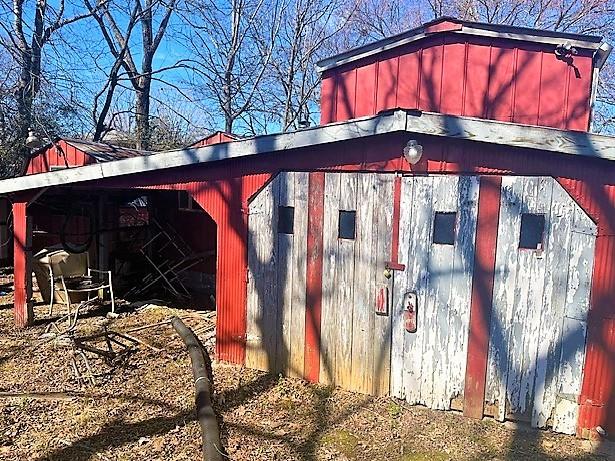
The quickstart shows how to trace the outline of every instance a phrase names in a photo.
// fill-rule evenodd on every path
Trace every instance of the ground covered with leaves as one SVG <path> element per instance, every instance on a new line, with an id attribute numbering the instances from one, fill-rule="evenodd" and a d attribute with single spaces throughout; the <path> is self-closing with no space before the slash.
<path id="1" fill-rule="evenodd" d="M 138 331 L 133 334 L 148 345 L 139 344 L 134 352 L 114 368 L 98 360 L 91 360 L 96 383 L 78 381 L 71 364 L 70 346 L 44 335 L 50 320 L 44 306 L 37 307 L 37 325 L 25 331 L 14 330 L 11 299 L 9 295 L 2 298 L 0 316 L 0 460 L 200 460 L 200 432 L 195 416 L 192 376 L 189 358 L 180 339 L 170 326 L 164 325 Z M 214 362 L 214 379 L 216 407 L 222 418 L 223 441 L 232 460 L 381 460 L 394 461 L 583 459 L 598 460 L 604 457 L 589 453 L 585 441 L 541 431 L 510 429 L 500 423 L 467 419 L 456 413 L 432 411 L 386 398 L 375 398 L 298 380 L 269 375 L 237 366 Z M 183 317 L 186 324 L 200 331 L 200 314 L 164 307 L 146 306 L 139 309 L 124 309 L 116 319 L 105 319 L 106 309 L 96 308 L 85 313 L 77 324 L 76 335 L 87 335 L 106 329 L 120 332 L 163 321 L 175 315 Z"/>

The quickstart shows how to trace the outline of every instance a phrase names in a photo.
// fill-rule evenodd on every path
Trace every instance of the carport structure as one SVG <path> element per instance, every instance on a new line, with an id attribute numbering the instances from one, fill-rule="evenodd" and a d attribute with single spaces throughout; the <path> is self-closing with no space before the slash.
<path id="1" fill-rule="evenodd" d="M 444 18 L 399 36 L 323 61 L 322 125 L 308 129 L 70 168 L 0 181 L 0 193 L 12 196 L 14 220 L 15 321 L 22 327 L 32 320 L 27 287 L 30 281 L 28 214 L 39 196 L 70 186 L 73 191 L 186 191 L 216 223 L 217 354 L 220 359 L 372 394 L 389 394 L 433 408 L 462 410 L 466 416 L 524 420 L 535 426 L 591 437 L 598 426 L 615 433 L 615 194 L 615 145 L 614 138 L 588 133 L 597 74 L 605 53 L 599 38 L 478 24 Z M 409 163 L 409 151 L 421 146 L 423 155 Z M 560 59 L 572 42 L 578 53 Z"/>

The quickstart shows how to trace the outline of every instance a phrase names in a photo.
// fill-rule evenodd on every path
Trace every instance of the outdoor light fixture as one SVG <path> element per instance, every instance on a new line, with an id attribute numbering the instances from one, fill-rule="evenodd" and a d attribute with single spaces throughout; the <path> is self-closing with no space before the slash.
<path id="1" fill-rule="evenodd" d="M 36 136 L 35 132 L 31 129 L 30 128 L 28 135 L 28 136 L 25 142 L 25 146 L 29 148 L 34 149 L 41 147 L 43 144 L 41 140 Z"/>
<path id="2" fill-rule="evenodd" d="M 423 147 L 415 140 L 409 140 L 403 150 L 404 157 L 409 163 L 413 165 L 418 163 L 421 159 L 423 152 Z"/>

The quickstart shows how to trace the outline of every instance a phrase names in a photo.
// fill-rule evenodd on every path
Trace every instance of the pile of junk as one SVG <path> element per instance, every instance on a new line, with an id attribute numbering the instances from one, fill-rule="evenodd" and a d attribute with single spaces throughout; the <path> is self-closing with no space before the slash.
<path id="1" fill-rule="evenodd" d="M 209 309 L 215 308 L 215 271 L 202 270 L 205 266 L 215 267 L 215 249 L 194 248 L 171 223 L 177 221 L 168 211 L 178 212 L 171 207 L 154 208 L 151 196 L 140 196 L 127 200 L 125 195 L 105 197 L 104 206 L 92 206 L 94 196 L 67 203 L 64 197 L 46 197 L 37 201 L 32 208 L 33 224 L 33 250 L 32 267 L 41 296 L 52 312 L 54 303 L 67 305 L 70 313 L 70 305 L 96 298 L 109 298 L 114 313 L 116 298 L 132 301 L 156 298 L 183 305 L 200 306 Z M 202 219 L 197 214 L 190 219 Z"/>

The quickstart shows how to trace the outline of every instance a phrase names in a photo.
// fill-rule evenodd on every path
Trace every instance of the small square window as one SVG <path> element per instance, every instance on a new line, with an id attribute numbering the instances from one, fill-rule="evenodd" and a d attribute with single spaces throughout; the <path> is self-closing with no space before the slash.
<path id="1" fill-rule="evenodd" d="M 356 215 L 356 211 L 351 211 L 339 210 L 339 222 L 338 237 L 345 239 L 355 239 Z"/>
<path id="2" fill-rule="evenodd" d="M 288 206 L 278 206 L 278 232 L 285 234 L 293 234 L 294 226 L 294 207 Z"/>
<path id="3" fill-rule="evenodd" d="M 436 212 L 434 216 L 433 231 L 433 244 L 454 245 L 455 237 L 456 218 L 457 212 Z"/>
<path id="4" fill-rule="evenodd" d="M 189 194 L 185 191 L 178 191 L 178 209 L 182 211 L 199 211 L 200 207 Z"/>
<path id="5" fill-rule="evenodd" d="M 521 217 L 521 226 L 519 244 L 519 248 L 524 249 L 541 249 L 542 247 L 545 224 L 545 216 L 541 214 L 534 214 L 524 213 Z"/>

